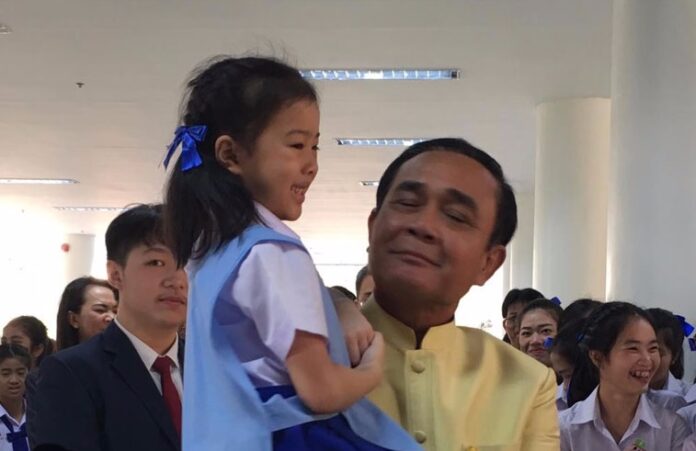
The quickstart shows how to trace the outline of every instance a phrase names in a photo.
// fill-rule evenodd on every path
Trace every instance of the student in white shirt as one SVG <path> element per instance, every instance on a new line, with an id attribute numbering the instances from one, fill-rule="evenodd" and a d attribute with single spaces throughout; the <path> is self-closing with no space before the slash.
<path id="1" fill-rule="evenodd" d="M 25 382 L 31 363 L 31 358 L 28 352 L 21 346 L 13 344 L 5 344 L 0 346 L 0 451 L 29 451 L 26 429 L 26 407 L 24 399 Z"/>
<path id="2" fill-rule="evenodd" d="M 591 315 L 582 333 L 577 339 L 582 354 L 575 367 L 568 393 L 569 409 L 560 414 L 561 451 L 623 451 L 629 449 L 640 449 L 646 451 L 681 451 L 684 439 L 691 433 L 685 421 L 672 412 L 653 403 L 646 397 L 645 392 L 660 363 L 659 347 L 652 319 L 644 310 L 632 304 L 623 302 L 608 302 L 598 309 Z"/>
<path id="3" fill-rule="evenodd" d="M 654 390 L 663 390 L 671 392 L 683 397 L 687 394 L 690 386 L 681 380 L 684 375 L 684 366 L 683 343 L 685 337 L 682 323 L 672 312 L 658 308 L 652 308 L 647 310 L 649 314 L 653 317 L 655 326 L 662 360 L 660 365 L 650 384 L 650 388 Z"/>

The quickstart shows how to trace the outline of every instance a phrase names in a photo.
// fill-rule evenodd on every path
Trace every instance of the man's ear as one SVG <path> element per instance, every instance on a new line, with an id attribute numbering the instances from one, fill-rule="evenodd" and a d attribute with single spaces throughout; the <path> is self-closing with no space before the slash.
<path id="1" fill-rule="evenodd" d="M 115 288 L 120 291 L 122 289 L 123 281 L 123 267 L 116 262 L 112 260 L 107 260 L 107 275 L 109 284 Z"/>
<path id="2" fill-rule="evenodd" d="M 241 175 L 242 173 L 242 165 L 247 154 L 245 149 L 240 146 L 230 135 L 221 135 L 216 140 L 214 144 L 214 149 L 215 157 L 218 163 L 234 174 Z"/>
<path id="3" fill-rule="evenodd" d="M 494 245 L 487 251 L 478 274 L 475 281 L 475 285 L 482 286 L 500 267 L 504 263 L 506 256 L 506 248 L 501 245 Z"/>

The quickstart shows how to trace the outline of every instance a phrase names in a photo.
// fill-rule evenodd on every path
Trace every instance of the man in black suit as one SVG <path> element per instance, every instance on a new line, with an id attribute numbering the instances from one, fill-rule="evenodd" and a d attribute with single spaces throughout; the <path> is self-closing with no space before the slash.
<path id="1" fill-rule="evenodd" d="M 165 246 L 161 226 L 161 205 L 140 205 L 124 212 L 111 222 L 106 235 L 108 280 L 119 291 L 119 307 L 116 319 L 105 331 L 86 342 L 53 355 L 42 364 L 37 393 L 31 401 L 28 429 L 33 450 L 104 451 L 180 451 L 183 348 L 176 333 L 185 321 L 187 287 L 186 274 L 178 267 L 169 249 Z"/>

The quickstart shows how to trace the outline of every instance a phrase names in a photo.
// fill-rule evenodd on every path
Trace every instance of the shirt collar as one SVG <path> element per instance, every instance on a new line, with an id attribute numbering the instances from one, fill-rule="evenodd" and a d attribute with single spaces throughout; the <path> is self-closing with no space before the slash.
<path id="1" fill-rule="evenodd" d="M 580 424 L 593 422 L 597 428 L 605 428 L 604 424 L 601 418 L 600 407 L 598 401 L 598 386 L 584 401 L 577 403 L 578 407 L 570 423 L 575 424 Z M 627 436 L 634 432 L 641 420 L 653 428 L 661 428 L 661 427 L 654 414 L 646 395 L 642 394 L 633 420 L 625 434 Z"/>
<path id="2" fill-rule="evenodd" d="M 114 322 L 129 339 L 148 370 L 151 370 L 155 361 L 160 355 L 140 339 L 129 331 L 115 318 Z M 172 360 L 174 367 L 179 368 L 178 353 L 178 335 L 177 335 L 173 344 L 164 355 L 168 357 Z"/>
<path id="3" fill-rule="evenodd" d="M 10 420 L 13 425 L 17 427 L 21 427 L 26 421 L 26 412 L 27 408 L 26 403 L 26 399 L 24 402 L 24 412 L 21 418 L 19 423 L 17 423 L 16 419 L 9 414 L 4 407 L 0 403 L 0 417 L 6 416 Z"/>
<path id="4" fill-rule="evenodd" d="M 361 311 L 370 322 L 374 328 L 382 333 L 385 339 L 399 349 L 410 350 L 416 349 L 416 333 L 409 327 L 383 310 L 379 304 L 374 298 L 374 296 L 370 296 Z M 453 320 L 444 324 L 429 328 L 425 336 L 422 341 L 420 349 L 429 350 L 434 350 L 447 347 L 456 339 L 457 328 Z"/>
<path id="5" fill-rule="evenodd" d="M 558 400 L 567 401 L 566 397 L 567 395 L 564 388 L 562 383 L 557 386 L 556 395 L 556 399 Z"/>
<path id="6" fill-rule="evenodd" d="M 258 202 L 254 202 L 257 212 L 259 216 L 263 223 L 272 229 L 277 232 L 295 239 L 300 240 L 299 236 L 274 214 L 264 206 Z"/>

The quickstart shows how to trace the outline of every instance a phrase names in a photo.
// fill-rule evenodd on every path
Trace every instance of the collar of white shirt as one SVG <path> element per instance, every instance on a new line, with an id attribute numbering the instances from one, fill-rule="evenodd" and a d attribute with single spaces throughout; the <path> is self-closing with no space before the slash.
<path id="1" fill-rule="evenodd" d="M 556 399 L 559 400 L 567 401 L 566 397 L 566 393 L 562 383 L 557 386 L 556 395 Z"/>
<path id="2" fill-rule="evenodd" d="M 160 355 L 140 339 L 125 328 L 124 326 L 119 323 L 118 319 L 114 319 L 114 322 L 129 339 L 148 370 L 150 371 L 155 361 Z M 177 368 L 179 367 L 178 352 L 178 335 L 173 344 L 165 355 L 169 357 Z"/>
<path id="3" fill-rule="evenodd" d="M 300 241 L 300 237 L 274 214 L 260 203 L 254 202 L 256 208 L 258 213 L 259 217 L 265 225 L 277 232 L 295 239 Z"/>
<path id="4" fill-rule="evenodd" d="M 598 401 L 598 387 L 584 401 L 580 402 L 575 414 L 570 420 L 570 424 L 580 424 L 593 422 L 598 429 L 606 429 L 601 418 L 599 402 Z M 660 429 L 661 427 L 653 412 L 648 399 L 645 394 L 642 394 L 634 418 L 624 436 L 630 436 L 637 428 L 641 420 L 655 429 Z"/>
<path id="5" fill-rule="evenodd" d="M 0 405 L 0 417 L 5 416 L 7 416 L 10 421 L 13 425 L 14 427 L 18 428 L 26 422 L 26 400 L 24 403 L 24 413 L 19 423 L 17 422 L 15 418 L 11 416 L 1 404 Z"/>

